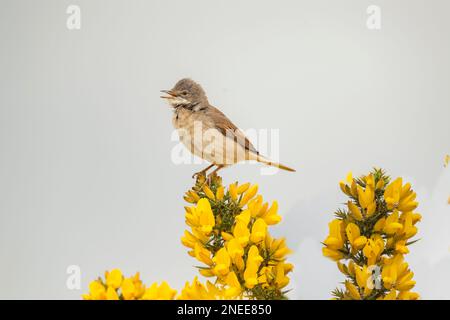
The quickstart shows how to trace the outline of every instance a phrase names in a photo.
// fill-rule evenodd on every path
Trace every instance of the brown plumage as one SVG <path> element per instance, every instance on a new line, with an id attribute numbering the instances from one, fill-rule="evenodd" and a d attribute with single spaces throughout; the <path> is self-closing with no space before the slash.
<path id="1" fill-rule="evenodd" d="M 174 127 L 179 131 L 180 139 L 193 154 L 212 163 L 212 165 L 196 174 L 205 174 L 213 165 L 217 166 L 213 173 L 226 166 L 247 160 L 253 160 L 288 171 L 295 171 L 295 170 L 281 164 L 273 162 L 259 154 L 259 153 L 241 130 L 236 126 L 217 108 L 209 104 L 206 94 L 200 85 L 190 79 L 182 79 L 170 90 L 163 90 L 167 95 L 161 97 L 167 100 L 174 109 L 173 122 Z M 201 132 L 195 129 L 201 127 Z"/>

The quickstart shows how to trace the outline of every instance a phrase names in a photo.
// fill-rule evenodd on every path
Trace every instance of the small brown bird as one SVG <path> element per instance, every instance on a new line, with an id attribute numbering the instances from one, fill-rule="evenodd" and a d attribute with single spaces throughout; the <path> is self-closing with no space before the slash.
<path id="1" fill-rule="evenodd" d="M 236 127 L 220 110 L 209 104 L 206 94 L 200 85 L 190 79 L 182 79 L 176 83 L 173 89 L 169 90 L 160 90 L 167 95 L 161 97 L 167 100 L 174 110 L 173 119 L 173 125 L 178 131 L 180 139 L 187 148 L 195 155 L 211 163 L 211 165 L 194 175 L 205 175 L 208 170 L 214 166 L 218 167 L 211 174 L 215 173 L 222 168 L 242 161 L 253 160 L 285 170 L 294 172 L 295 170 L 281 164 L 273 162 L 259 154 L 259 153 L 241 130 Z"/>

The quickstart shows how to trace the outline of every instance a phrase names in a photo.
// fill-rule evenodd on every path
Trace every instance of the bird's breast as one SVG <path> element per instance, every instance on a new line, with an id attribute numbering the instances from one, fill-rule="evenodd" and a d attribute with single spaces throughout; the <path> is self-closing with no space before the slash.
<path id="1" fill-rule="evenodd" d="M 209 120 L 208 122 L 208 117 L 203 114 L 199 112 L 193 112 L 184 108 L 180 108 L 174 112 L 173 119 L 172 119 L 174 127 L 177 129 L 182 129 L 186 130 L 190 132 L 196 127 L 202 131 L 206 130 L 212 126 Z"/>
<path id="2" fill-rule="evenodd" d="M 178 108 L 180 109 L 175 110 L 172 120 L 173 124 L 173 126 L 177 129 L 183 128 L 187 126 L 189 122 L 190 115 L 183 109 L 182 109 Z"/>

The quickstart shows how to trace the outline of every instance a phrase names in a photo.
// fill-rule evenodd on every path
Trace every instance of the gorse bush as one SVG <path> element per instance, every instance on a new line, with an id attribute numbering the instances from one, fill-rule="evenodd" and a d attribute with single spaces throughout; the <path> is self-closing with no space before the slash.
<path id="1" fill-rule="evenodd" d="M 284 239 L 273 239 L 268 231 L 268 226 L 281 222 L 281 216 L 277 214 L 278 206 L 276 201 L 270 205 L 263 201 L 262 196 L 257 194 L 258 186 L 247 183 L 242 185 L 231 184 L 226 191 L 219 177 L 213 176 L 209 184 L 205 184 L 204 177 L 201 176 L 192 190 L 187 192 L 185 200 L 196 205 L 191 207 L 186 207 L 186 224 L 190 227 L 190 231 L 186 230 L 181 242 L 190 249 L 189 254 L 205 265 L 199 268 L 200 274 L 206 277 L 212 277 L 216 285 L 226 298 L 275 299 L 285 299 L 285 294 L 283 290 L 289 282 L 288 273 L 293 269 L 293 265 L 286 262 L 286 255 L 291 252 L 287 247 Z"/>
<path id="2" fill-rule="evenodd" d="M 100 278 L 90 283 L 88 294 L 83 295 L 83 299 L 121 299 L 125 300 L 168 299 L 286 299 L 286 288 L 289 283 L 288 273 L 293 270 L 293 265 L 286 262 L 286 257 L 290 252 L 286 245 L 285 239 L 272 239 L 267 227 L 281 222 L 281 217 L 278 213 L 278 205 L 276 201 L 271 204 L 264 202 L 262 196 L 257 194 L 258 186 L 248 183 L 240 185 L 234 183 L 225 188 L 220 177 L 214 176 L 207 180 L 204 176 L 198 176 L 194 187 L 185 194 L 184 198 L 189 204 L 185 209 L 185 217 L 188 228 L 181 239 L 182 244 L 189 248 L 189 254 L 203 264 L 198 266 L 199 274 L 210 279 L 203 284 L 197 277 L 190 283 L 188 281 L 178 294 L 166 282 L 154 283 L 147 288 L 140 279 L 139 273 L 131 277 L 124 277 L 121 271 L 117 269 L 106 272 L 104 279 Z"/>
<path id="3" fill-rule="evenodd" d="M 106 273 L 104 277 L 91 282 L 88 294 L 83 295 L 83 299 L 153 299 L 285 299 L 293 265 L 286 261 L 286 257 L 290 252 L 283 238 L 275 239 L 269 234 L 269 227 L 281 221 L 276 200 L 270 206 L 258 193 L 258 185 L 232 183 L 227 189 L 217 175 L 208 179 L 199 175 L 195 184 L 184 196 L 189 205 L 185 207 L 185 217 L 187 228 L 181 238 L 182 244 L 189 249 L 187 253 L 201 264 L 197 267 L 200 275 L 209 279 L 202 283 L 197 276 L 178 292 L 165 283 L 154 283 L 147 287 L 140 280 L 139 274 L 126 278 L 118 268 Z M 343 288 L 337 288 L 331 293 L 335 299 L 418 299 L 419 295 L 411 290 L 415 287 L 414 275 L 404 260 L 404 256 L 409 253 L 409 246 L 418 240 L 411 240 L 417 233 L 416 225 L 421 219 L 421 215 L 415 212 L 417 207 L 416 194 L 409 183 L 404 184 L 402 178 L 392 180 L 382 170 L 376 169 L 361 178 L 355 178 L 350 174 L 340 184 L 341 191 L 348 197 L 346 207 L 335 212 L 335 218 L 329 224 L 329 234 L 323 242 L 323 255 L 337 262 L 337 267 L 345 277 Z"/>
<path id="4" fill-rule="evenodd" d="M 329 223 L 329 234 L 324 241 L 323 255 L 337 262 L 338 269 L 346 276 L 345 289 L 336 289 L 332 295 L 337 299 L 417 299 L 419 294 L 409 291 L 415 286 L 413 275 L 403 257 L 410 251 L 408 247 L 416 241 L 411 240 L 417 233 L 416 223 L 421 220 L 421 214 L 413 212 L 419 204 L 415 201 L 416 195 L 409 183 L 403 184 L 402 178 L 398 178 L 393 181 L 381 170 L 376 169 L 369 174 L 355 179 L 350 173 L 345 182 L 340 182 L 340 187 L 343 193 L 349 197 L 346 208 L 337 210 L 335 214 L 336 218 Z"/>

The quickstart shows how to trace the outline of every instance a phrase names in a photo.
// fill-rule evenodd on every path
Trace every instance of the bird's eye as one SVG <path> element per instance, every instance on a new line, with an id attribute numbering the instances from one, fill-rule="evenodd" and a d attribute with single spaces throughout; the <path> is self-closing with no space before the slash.
<path id="1" fill-rule="evenodd" d="M 189 93 L 185 90 L 180 93 L 184 96 L 185 96 Z"/>

